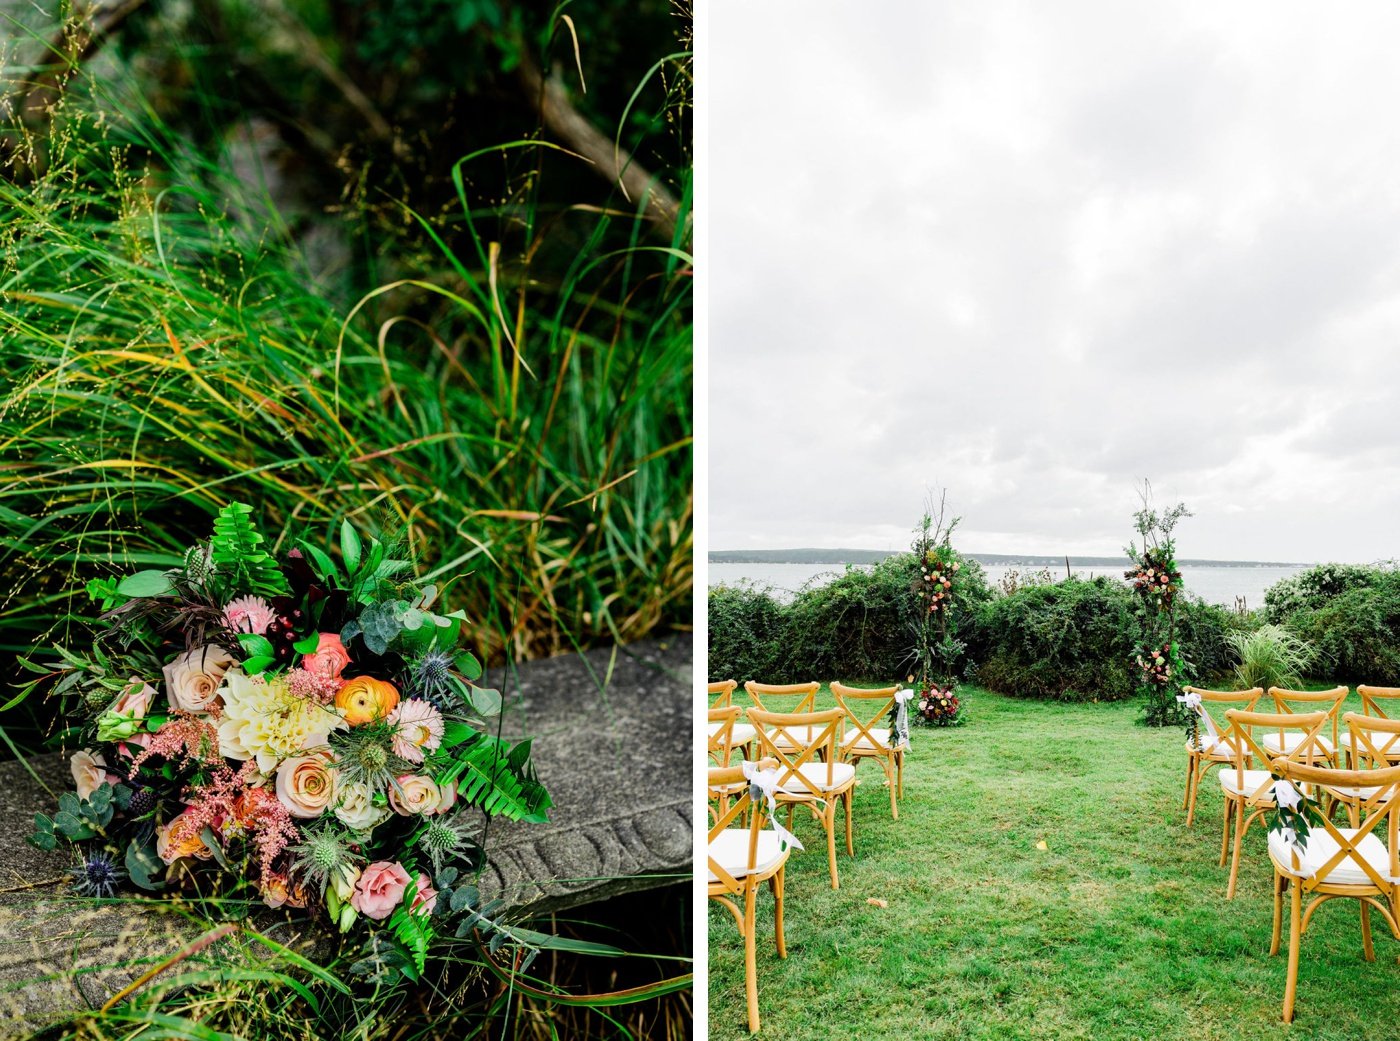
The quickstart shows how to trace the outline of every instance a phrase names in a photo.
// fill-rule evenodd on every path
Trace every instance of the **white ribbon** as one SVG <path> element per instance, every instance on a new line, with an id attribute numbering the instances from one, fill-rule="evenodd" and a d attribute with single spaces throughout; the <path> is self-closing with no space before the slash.
<path id="1" fill-rule="evenodd" d="M 897 748 L 909 746 L 908 702 L 915 696 L 913 689 L 906 689 L 898 690 L 894 696 L 896 704 L 896 718 L 894 726 L 894 740 L 891 747 Z"/>
<path id="2" fill-rule="evenodd" d="M 1198 745 L 1202 753 L 1211 754 L 1222 741 L 1209 715 L 1205 712 L 1200 694 L 1194 691 L 1176 696 L 1175 700 L 1183 705 L 1190 711 L 1194 711 L 1205 726 L 1206 735 L 1197 734 Z"/>
<path id="3" fill-rule="evenodd" d="M 778 836 L 782 849 L 791 846 L 799 850 L 805 849 L 801 842 L 777 820 L 775 794 L 778 787 L 779 771 L 775 768 L 760 770 L 755 762 L 745 760 L 742 764 L 743 773 L 750 786 L 750 800 L 766 802 L 773 832 Z"/>

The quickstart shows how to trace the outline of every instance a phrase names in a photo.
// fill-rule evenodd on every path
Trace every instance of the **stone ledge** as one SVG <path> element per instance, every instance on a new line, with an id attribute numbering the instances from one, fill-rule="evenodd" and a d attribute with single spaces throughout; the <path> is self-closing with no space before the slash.
<path id="1" fill-rule="evenodd" d="M 681 637 L 526 663 L 509 677 L 494 669 L 482 682 L 502 689 L 507 702 L 503 733 L 513 739 L 533 734 L 533 760 L 554 801 L 548 825 L 491 822 L 485 839 L 490 860 L 479 882 L 484 895 L 501 897 L 523 913 L 546 913 L 673 882 L 691 872 L 691 640 Z M 138 972 L 177 951 L 196 934 L 189 919 L 158 907 L 106 906 L 67 896 L 63 874 L 71 861 L 64 850 L 44 854 L 25 843 L 35 811 L 51 812 L 55 801 L 19 762 L 0 763 L 0 1037 L 25 1032 L 48 1016 L 99 1005 L 137 975 L 112 963 L 136 956 L 147 959 Z M 295 920 L 276 916 L 267 927 L 277 940 L 304 952 L 325 949 L 325 939 Z M 47 754 L 28 764 L 56 793 L 72 785 L 64 758 Z"/>

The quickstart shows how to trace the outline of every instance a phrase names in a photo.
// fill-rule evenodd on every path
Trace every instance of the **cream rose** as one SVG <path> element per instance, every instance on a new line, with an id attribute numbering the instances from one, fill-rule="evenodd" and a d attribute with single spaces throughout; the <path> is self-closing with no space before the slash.
<path id="1" fill-rule="evenodd" d="M 446 811 L 455 801 L 455 786 L 441 788 L 427 776 L 407 774 L 397 778 L 397 785 L 390 788 L 388 799 L 394 811 L 402 815 L 430 815 Z"/>
<path id="2" fill-rule="evenodd" d="M 366 784 L 341 784 L 337 789 L 338 801 L 334 809 L 335 816 L 343 823 L 354 830 L 362 832 L 369 831 L 389 816 L 392 812 L 386 807 L 373 804 L 373 793 Z"/>
<path id="3" fill-rule="evenodd" d="M 336 786 L 336 772 L 330 765 L 329 757 L 323 754 L 314 754 L 285 759 L 278 767 L 276 773 L 275 791 L 280 802 L 294 817 L 313 818 L 320 816 L 334 801 Z"/>
<path id="4" fill-rule="evenodd" d="M 234 663 L 231 655 L 221 647 L 210 644 L 182 654 L 163 668 L 169 705 L 172 709 L 195 713 L 208 712 L 219 701 L 219 689 L 225 673 Z"/>
<path id="5" fill-rule="evenodd" d="M 71 758 L 70 766 L 79 799 L 86 799 L 104 783 L 116 784 L 120 779 L 114 774 L 108 773 L 104 760 L 87 749 L 75 753 Z"/>

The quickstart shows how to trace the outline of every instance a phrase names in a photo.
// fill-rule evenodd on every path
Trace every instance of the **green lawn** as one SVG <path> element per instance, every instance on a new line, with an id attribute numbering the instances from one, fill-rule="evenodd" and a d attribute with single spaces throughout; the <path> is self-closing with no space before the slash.
<path id="1" fill-rule="evenodd" d="M 1249 830 L 1235 901 L 1224 901 L 1228 869 L 1218 867 L 1221 800 L 1213 772 L 1203 785 L 1194 828 L 1184 826 L 1184 739 L 1181 730 L 1152 730 L 1136 725 L 1136 703 L 1068 705 L 1021 701 L 968 687 L 968 725 L 946 730 L 914 729 L 898 822 L 890 820 L 887 792 L 876 764 L 861 766 L 855 800 L 855 859 L 838 839 L 839 892 L 829 889 L 824 838 L 817 822 L 799 817 L 795 829 L 808 851 L 792 853 L 787 867 L 787 960 L 778 959 L 772 941 L 772 901 L 765 886 L 759 898 L 758 977 L 762 1035 L 772 1038 L 1175 1039 L 1291 1038 L 1390 1041 L 1400 1035 L 1400 946 L 1373 915 L 1377 961 L 1363 962 L 1356 902 L 1337 900 L 1320 908 L 1303 940 L 1295 1023 L 1280 1023 L 1286 955 L 1270 958 L 1270 871 L 1262 828 Z M 742 949 L 731 916 L 714 902 L 709 913 L 710 1038 L 746 1038 Z M 888 900 L 887 910 L 867 904 L 871 896 Z"/>

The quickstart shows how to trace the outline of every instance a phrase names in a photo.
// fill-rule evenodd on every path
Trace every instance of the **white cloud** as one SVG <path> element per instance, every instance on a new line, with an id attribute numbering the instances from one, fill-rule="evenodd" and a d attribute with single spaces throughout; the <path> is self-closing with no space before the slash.
<path id="1" fill-rule="evenodd" d="M 1389 518 L 1400 508 L 1400 442 L 1389 432 L 1400 395 L 1400 133 L 1387 109 L 1400 90 L 1400 68 L 1390 56 L 1400 9 L 1373 3 L 1323 9 L 1299 3 L 852 3 L 770 1 L 710 7 L 711 545 L 715 548 L 812 545 L 901 546 L 930 485 L 948 487 L 971 551 L 1114 552 L 1126 541 L 1138 478 L 1152 477 L 1160 501 L 1186 500 L 1198 514 L 1179 529 L 1187 556 L 1290 559 L 1368 559 L 1398 555 Z"/>

